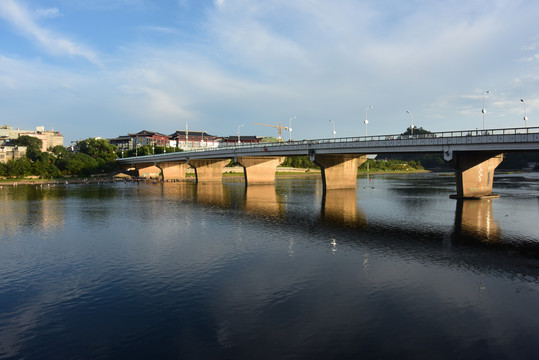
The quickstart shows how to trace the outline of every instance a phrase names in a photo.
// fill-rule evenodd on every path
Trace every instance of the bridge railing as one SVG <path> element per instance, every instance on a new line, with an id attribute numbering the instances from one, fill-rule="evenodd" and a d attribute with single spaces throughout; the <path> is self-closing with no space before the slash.
<path id="1" fill-rule="evenodd" d="M 360 142 L 375 142 L 393 140 L 406 140 L 444 138 L 473 137 L 489 136 L 508 135 L 516 135 L 535 134 L 539 133 L 539 127 L 525 127 L 523 128 L 512 128 L 473 130 L 449 131 L 435 132 L 424 134 L 409 134 L 405 135 L 401 134 L 351 137 L 331 138 L 313 139 L 271 143 L 237 144 L 213 148 L 205 148 L 189 150 L 180 152 L 184 154 L 206 152 L 206 153 L 224 151 L 236 149 L 260 149 L 276 147 L 286 147 L 322 144 Z M 138 158 L 151 158 L 155 155 L 146 155 L 144 156 L 138 156 Z M 174 153 L 158 154 L 161 157 L 168 155 L 172 156 Z"/>

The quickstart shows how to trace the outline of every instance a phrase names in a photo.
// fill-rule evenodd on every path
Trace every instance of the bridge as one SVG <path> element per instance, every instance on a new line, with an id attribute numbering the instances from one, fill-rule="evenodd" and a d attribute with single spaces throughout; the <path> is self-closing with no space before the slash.
<path id="1" fill-rule="evenodd" d="M 508 152 L 539 151 L 539 127 L 522 128 L 452 131 L 413 135 L 385 135 L 308 140 L 242 145 L 220 148 L 178 152 L 116 159 L 122 168 L 135 168 L 140 175 L 162 173 L 163 180 L 185 180 L 188 166 L 195 168 L 196 182 L 213 182 L 222 180 L 222 170 L 232 159 L 240 164 L 244 169 L 246 185 L 274 183 L 276 168 L 289 156 L 307 156 L 321 168 L 324 190 L 356 188 L 357 168 L 366 161 L 368 154 L 410 153 L 442 153 L 444 157 L 455 169 L 457 198 L 479 198 L 492 196 L 492 190 L 494 170 L 503 160 L 503 154 Z"/>

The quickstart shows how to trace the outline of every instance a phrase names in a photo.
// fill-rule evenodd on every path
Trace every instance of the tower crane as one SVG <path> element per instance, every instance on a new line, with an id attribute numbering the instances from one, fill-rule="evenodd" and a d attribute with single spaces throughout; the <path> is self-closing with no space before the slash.
<path id="1" fill-rule="evenodd" d="M 283 129 L 287 131 L 289 130 L 289 128 L 281 125 L 281 122 L 279 122 L 278 125 L 263 124 L 259 123 L 255 123 L 253 124 L 258 125 L 272 127 L 278 129 L 278 132 L 279 136 L 278 138 L 281 142 L 282 140 L 282 131 Z"/>

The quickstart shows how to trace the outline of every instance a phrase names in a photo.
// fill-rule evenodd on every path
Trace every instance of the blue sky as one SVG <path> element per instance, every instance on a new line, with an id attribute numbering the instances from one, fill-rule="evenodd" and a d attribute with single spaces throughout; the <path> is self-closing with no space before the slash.
<path id="1" fill-rule="evenodd" d="M 63 132 L 66 146 L 70 141 L 97 136 L 108 138 L 145 129 L 169 134 L 178 129 L 202 130 L 217 135 L 233 135 L 242 123 L 241 135 L 277 136 L 276 130 L 252 123 L 287 124 L 292 115 L 293 139 L 332 137 L 332 118 L 338 136 L 365 135 L 365 110 L 370 104 L 368 135 L 401 133 L 410 125 L 412 112 L 414 124 L 432 131 L 474 129 L 483 127 L 481 108 L 485 91 L 487 129 L 524 126 L 521 97 L 525 99 L 529 126 L 539 126 L 539 2 L 527 0 L 449 0 L 445 1 L 427 0 L 263 0 L 0 0 L 0 123 L 30 129 L 40 125 Z"/>

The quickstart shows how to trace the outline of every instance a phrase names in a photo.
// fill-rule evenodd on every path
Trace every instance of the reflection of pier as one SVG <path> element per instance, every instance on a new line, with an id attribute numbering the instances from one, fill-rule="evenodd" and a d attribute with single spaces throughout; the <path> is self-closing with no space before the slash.
<path id="1" fill-rule="evenodd" d="M 361 227 L 367 224 L 366 216 L 362 211 L 358 209 L 357 202 L 357 194 L 355 189 L 343 189 L 341 190 L 329 190 L 324 193 L 322 201 L 322 218 L 329 222 L 348 226 Z"/>
<path id="2" fill-rule="evenodd" d="M 271 185 L 252 185 L 246 187 L 245 196 L 245 210 L 249 212 L 269 216 L 274 216 L 278 217 L 284 215 L 284 205 L 278 201 L 275 187 L 272 183 Z"/>
<path id="3" fill-rule="evenodd" d="M 195 188 L 196 198 L 197 203 L 209 205 L 213 205 L 224 206 L 228 205 L 230 202 L 225 195 L 224 186 L 221 182 L 208 182 L 206 183 L 198 183 Z"/>
<path id="4" fill-rule="evenodd" d="M 471 238 L 476 238 L 484 242 L 498 242 L 500 238 L 500 230 L 496 222 L 493 217 L 492 203 L 492 199 L 486 199 L 482 200 L 457 200 L 455 219 L 455 229 L 456 235 Z"/>

